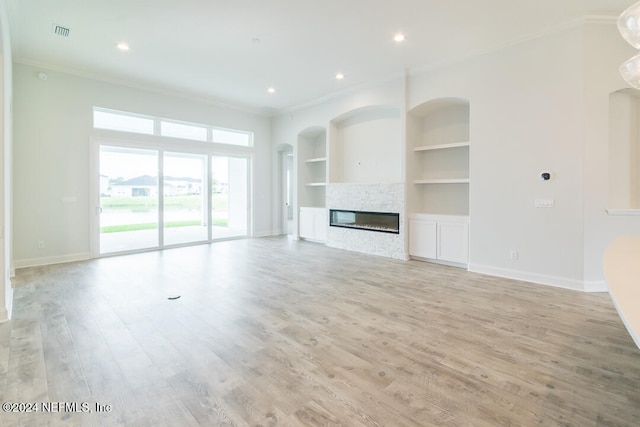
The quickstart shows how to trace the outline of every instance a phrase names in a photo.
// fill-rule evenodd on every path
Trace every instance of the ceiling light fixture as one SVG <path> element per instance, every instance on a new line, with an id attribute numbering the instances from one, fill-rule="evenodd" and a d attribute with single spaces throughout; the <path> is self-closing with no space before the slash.
<path id="1" fill-rule="evenodd" d="M 398 43 L 405 41 L 406 37 L 403 33 L 398 33 L 394 35 L 393 40 Z"/>
<path id="2" fill-rule="evenodd" d="M 618 28 L 623 38 L 636 49 L 640 49 L 640 1 L 625 10 L 619 17 L 617 23 Z M 628 84 L 637 89 L 640 89 L 640 53 L 622 63 L 619 69 L 623 78 Z"/>
<path id="3" fill-rule="evenodd" d="M 337 80 L 341 80 L 345 77 L 343 73 L 339 72 L 338 72 L 335 77 Z"/>
<path id="4" fill-rule="evenodd" d="M 274 94 L 276 91 L 274 87 L 269 87 L 268 89 L 267 87 L 267 92 L 270 94 Z"/>
<path id="5" fill-rule="evenodd" d="M 125 51 L 129 51 L 130 49 L 129 44 L 125 42 L 120 42 L 116 44 L 116 47 L 120 50 Z"/>

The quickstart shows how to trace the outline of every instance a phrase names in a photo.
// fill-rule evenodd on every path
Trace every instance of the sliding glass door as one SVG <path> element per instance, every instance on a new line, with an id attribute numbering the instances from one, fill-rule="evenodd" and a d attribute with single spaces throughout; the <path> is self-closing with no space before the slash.
<path id="1" fill-rule="evenodd" d="M 212 208 L 211 212 L 212 222 L 212 238 L 219 238 L 243 236 L 247 234 L 248 206 L 248 189 L 247 158 L 224 157 L 216 156 L 211 158 L 211 169 L 212 173 L 211 192 Z"/>
<path id="2" fill-rule="evenodd" d="M 163 229 L 164 245 L 170 245 L 208 241 L 208 222 L 206 189 L 205 184 L 207 180 L 206 176 L 207 156 L 174 152 L 165 152 L 163 156 Z"/>
<path id="3" fill-rule="evenodd" d="M 158 177 L 158 151 L 118 147 L 101 146 L 99 163 L 100 201 L 99 209 L 100 253 L 110 253 L 159 247 Z"/>
<path id="4" fill-rule="evenodd" d="M 99 145 L 99 156 L 99 254 L 105 254 L 134 251 L 247 236 L 249 215 L 249 163 L 246 157 L 217 156 L 204 153 L 188 153 L 177 150 L 169 151 L 105 145 Z"/>

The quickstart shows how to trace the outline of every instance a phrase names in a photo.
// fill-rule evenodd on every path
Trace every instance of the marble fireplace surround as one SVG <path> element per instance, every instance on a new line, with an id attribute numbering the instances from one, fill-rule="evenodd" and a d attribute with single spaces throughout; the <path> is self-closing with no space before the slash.
<path id="1" fill-rule="evenodd" d="M 399 213 L 400 217 L 400 234 L 380 233 L 375 231 L 334 227 L 328 227 L 327 246 L 342 249 L 406 260 L 408 256 L 406 248 L 405 211 L 405 183 L 379 184 L 339 183 L 328 183 L 326 189 L 326 197 L 327 209 Z"/>

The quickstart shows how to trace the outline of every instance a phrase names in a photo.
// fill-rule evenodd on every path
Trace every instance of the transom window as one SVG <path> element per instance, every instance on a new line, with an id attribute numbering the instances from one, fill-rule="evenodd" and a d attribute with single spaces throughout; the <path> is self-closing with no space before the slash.
<path id="1" fill-rule="evenodd" d="M 253 146 L 253 132 L 221 128 L 202 124 L 186 122 L 136 114 L 132 113 L 94 107 L 93 112 L 94 128 L 136 133 L 193 140 L 248 147 Z"/>

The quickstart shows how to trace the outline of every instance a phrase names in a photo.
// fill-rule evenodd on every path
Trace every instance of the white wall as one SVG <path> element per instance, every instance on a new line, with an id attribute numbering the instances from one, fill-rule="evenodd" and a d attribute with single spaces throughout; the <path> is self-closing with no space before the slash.
<path id="1" fill-rule="evenodd" d="M 591 21 L 496 51 L 409 76 L 406 88 L 400 83 L 375 86 L 316 105 L 283 114 L 274 121 L 273 143 L 294 142 L 296 131 L 310 125 L 325 125 L 330 117 L 337 117 L 345 111 L 342 107 L 351 100 L 358 99 L 358 107 L 397 103 L 401 105 L 406 95 L 406 111 L 429 100 L 443 98 L 460 98 L 470 100 L 470 270 L 575 289 L 604 290 L 602 256 L 607 243 L 618 233 L 640 233 L 639 218 L 612 218 L 606 216 L 608 112 L 609 93 L 624 87 L 618 74 L 617 65 L 632 54 L 617 33 L 614 19 L 603 22 Z M 554 199 L 554 208 L 534 208 L 535 199 Z M 543 182 L 539 177 L 543 171 L 552 173 L 551 181 Z M 510 259 L 511 251 L 518 251 L 518 259 Z M 379 94 L 387 96 L 381 103 Z"/>
<path id="2" fill-rule="evenodd" d="M 13 297 L 13 290 L 11 284 L 12 260 L 12 242 L 13 238 L 12 221 L 12 178 L 11 174 L 12 166 L 12 96 L 13 90 L 12 79 L 12 58 L 8 19 L 5 2 L 0 2 L 0 27 L 1 41 L 0 78 L 1 84 L 0 99 L 0 175 L 2 184 L 0 190 L 0 323 L 8 320 L 11 316 Z"/>
<path id="3" fill-rule="evenodd" d="M 613 92 L 610 96 L 609 111 L 609 135 L 608 152 L 609 184 L 608 188 L 609 198 L 608 207 L 616 209 L 640 209 L 640 142 L 638 130 L 640 123 L 640 99 L 634 91 L 626 90 Z"/>
<path id="4" fill-rule="evenodd" d="M 443 97 L 467 98 L 470 102 L 470 270 L 569 287 L 580 288 L 582 276 L 582 141 L 583 137 L 582 76 L 582 32 L 579 27 L 510 47 L 412 78 L 409 87 L 409 109 L 426 101 Z M 535 209 L 535 198 L 551 198 L 555 200 L 555 209 Z M 540 171 L 550 171 L 552 180 L 544 183 L 539 180 Z M 518 251 L 519 259 L 510 260 L 510 251 Z"/>
<path id="5" fill-rule="evenodd" d="M 584 227 L 584 278 L 587 288 L 600 288 L 604 280 L 602 261 L 604 250 L 612 240 L 621 235 L 640 235 L 640 216 L 609 216 L 606 211 L 609 207 L 609 181 L 610 171 L 608 165 L 609 112 L 610 94 L 628 87 L 618 72 L 618 65 L 638 52 L 624 41 L 618 32 L 614 22 L 601 24 L 590 24 L 585 27 L 584 40 L 584 49 L 585 53 L 583 67 L 585 75 L 584 99 L 585 111 L 584 131 L 585 141 L 584 187 L 585 191 L 584 210 L 585 214 Z"/>
<path id="6" fill-rule="evenodd" d="M 402 153 L 400 109 L 376 108 L 360 111 L 349 117 L 336 123 L 336 139 L 333 145 L 335 148 L 330 157 L 331 162 L 339 161 L 339 167 L 330 179 L 331 182 L 361 183 L 398 183 L 403 181 L 402 172 Z"/>
<path id="7" fill-rule="evenodd" d="M 96 106 L 224 127 L 253 131 L 256 135 L 253 164 L 253 209 L 256 214 L 254 224 L 254 235 L 271 235 L 270 132 L 270 118 L 208 104 L 84 78 L 60 72 L 16 64 L 14 70 L 14 141 L 15 247 L 14 258 L 16 263 L 29 264 L 84 258 L 90 253 L 89 238 L 90 216 L 93 212 L 89 205 L 90 184 L 89 152 L 92 130 L 92 107 Z M 39 80 L 37 74 L 41 70 L 48 75 L 48 80 Z M 46 242 L 42 250 L 36 246 L 38 241 Z"/>

